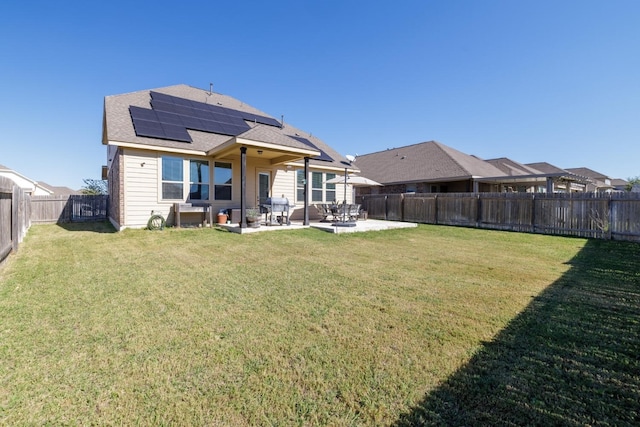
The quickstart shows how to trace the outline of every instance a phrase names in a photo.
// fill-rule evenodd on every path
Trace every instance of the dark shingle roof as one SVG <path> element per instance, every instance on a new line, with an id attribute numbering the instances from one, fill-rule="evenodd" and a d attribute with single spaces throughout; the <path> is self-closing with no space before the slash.
<path id="1" fill-rule="evenodd" d="M 451 180 L 462 180 L 476 177 L 505 175 L 498 168 L 476 157 L 466 154 L 435 141 L 430 141 L 359 156 L 356 163 L 362 175 L 384 184 L 390 184 L 404 182 L 421 182 Z"/>
<path id="2" fill-rule="evenodd" d="M 585 167 L 581 167 L 577 168 L 566 168 L 567 171 L 583 176 L 596 179 L 601 180 L 609 179 L 609 177 L 601 173 Z"/>
<path id="3" fill-rule="evenodd" d="M 151 92 L 156 92 L 176 97 L 213 105 L 216 105 L 265 117 L 274 118 L 269 115 L 232 97 L 182 84 L 171 86 L 117 95 L 106 96 L 104 102 L 104 117 L 103 144 L 114 143 L 126 143 L 161 149 L 176 149 L 193 151 L 199 153 L 206 153 L 231 140 L 231 136 L 189 129 L 188 132 L 192 140 L 191 143 L 155 138 L 138 136 L 135 131 L 129 109 L 130 105 L 150 110 Z M 300 149 L 313 149 L 291 136 L 298 134 L 312 142 L 316 147 L 329 154 L 335 160 L 332 162 L 323 162 L 311 159 L 312 164 L 317 163 L 327 167 L 344 167 L 343 162 L 347 162 L 346 158 L 340 154 L 321 140 L 309 134 L 286 123 L 281 128 L 248 122 L 252 128 L 239 136 L 239 138 L 252 139 L 263 142 L 275 143 L 285 148 Z"/>
<path id="4" fill-rule="evenodd" d="M 563 174 L 563 173 L 567 174 L 569 173 L 565 170 L 553 165 L 546 162 L 539 162 L 535 163 L 528 163 L 525 165 L 540 171 L 545 174 Z"/>
<path id="5" fill-rule="evenodd" d="M 542 174 L 542 172 L 530 166 L 517 162 L 505 157 L 500 158 L 490 159 L 485 161 L 493 165 L 502 171 L 504 175 L 509 176 L 537 175 Z"/>
<path id="6" fill-rule="evenodd" d="M 80 192 L 65 186 L 53 186 L 41 181 L 37 184 L 44 188 L 48 190 L 53 194 L 58 195 L 71 195 L 80 194 Z"/>

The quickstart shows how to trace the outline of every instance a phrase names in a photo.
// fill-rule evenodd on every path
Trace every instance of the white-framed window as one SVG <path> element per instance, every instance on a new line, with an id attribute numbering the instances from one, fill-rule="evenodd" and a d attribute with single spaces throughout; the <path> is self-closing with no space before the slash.
<path id="1" fill-rule="evenodd" d="M 209 200 L 210 185 L 209 162 L 205 160 L 185 159 L 180 157 L 170 156 L 161 156 L 161 196 L 163 200 L 183 200 L 185 196 L 185 188 L 188 189 L 188 199 L 193 200 Z"/>
<path id="2" fill-rule="evenodd" d="M 232 200 L 232 180 L 233 172 L 231 163 L 223 162 L 215 162 L 214 169 L 214 200 Z"/>
<path id="3" fill-rule="evenodd" d="M 311 172 L 311 202 L 323 202 L 323 178 L 324 174 L 320 172 Z"/>
<path id="4" fill-rule="evenodd" d="M 189 160 L 189 199 L 194 200 L 209 200 L 209 162 L 205 160 Z"/>
<path id="5" fill-rule="evenodd" d="M 324 185 L 326 185 L 325 192 L 325 201 L 328 202 L 332 202 L 337 201 L 336 196 L 336 184 L 332 184 L 328 183 Z M 327 181 L 336 177 L 336 173 L 326 173 L 325 176 L 325 181 Z"/>
<path id="6" fill-rule="evenodd" d="M 162 156 L 162 199 L 173 200 L 179 200 L 183 199 L 184 178 L 183 167 L 183 159 L 178 157 L 168 156 Z"/>
<path id="7" fill-rule="evenodd" d="M 296 172 L 296 201 L 301 203 L 304 202 L 304 187 L 306 182 L 305 178 L 304 169 L 298 169 Z"/>
<path id="8" fill-rule="evenodd" d="M 311 172 L 311 202 L 316 203 L 322 202 L 331 203 L 336 201 L 336 184 L 324 183 L 330 179 L 335 178 L 336 173 Z M 296 170 L 296 202 L 304 202 L 304 197 L 305 175 L 303 169 Z"/>

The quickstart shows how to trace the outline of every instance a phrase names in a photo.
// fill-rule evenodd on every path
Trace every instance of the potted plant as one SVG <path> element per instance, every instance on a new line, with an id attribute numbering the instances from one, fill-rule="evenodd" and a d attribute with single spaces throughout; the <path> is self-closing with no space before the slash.
<path id="1" fill-rule="evenodd" d="M 247 208 L 246 211 L 246 221 L 248 226 L 254 228 L 256 228 L 260 226 L 260 220 L 261 214 L 260 209 L 256 208 Z"/>
<path id="2" fill-rule="evenodd" d="M 227 211 L 225 210 L 220 210 L 217 216 L 217 223 L 220 224 L 224 224 L 226 223 L 228 218 Z"/>

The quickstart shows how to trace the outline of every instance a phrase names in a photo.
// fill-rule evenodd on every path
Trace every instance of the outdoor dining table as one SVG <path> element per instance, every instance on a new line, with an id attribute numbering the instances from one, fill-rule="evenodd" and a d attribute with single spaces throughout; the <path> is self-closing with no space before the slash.
<path id="1" fill-rule="evenodd" d="M 330 204 L 329 208 L 335 221 L 348 222 L 352 222 L 357 220 L 357 216 L 354 217 L 351 211 L 351 207 L 355 205 L 347 204 Z"/>

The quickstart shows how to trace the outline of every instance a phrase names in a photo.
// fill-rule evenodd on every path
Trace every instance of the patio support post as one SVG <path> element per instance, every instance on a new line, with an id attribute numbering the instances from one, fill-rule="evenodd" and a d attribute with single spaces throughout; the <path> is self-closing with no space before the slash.
<path id="1" fill-rule="evenodd" d="M 304 157 L 304 174 L 305 178 L 304 183 L 304 216 L 303 225 L 308 226 L 309 224 L 309 211 L 308 207 L 309 181 L 308 176 L 309 178 L 309 157 Z"/>
<path id="2" fill-rule="evenodd" d="M 243 146 L 240 148 L 241 154 L 241 189 L 240 212 L 240 228 L 247 228 L 246 215 L 246 156 L 247 148 Z"/>

